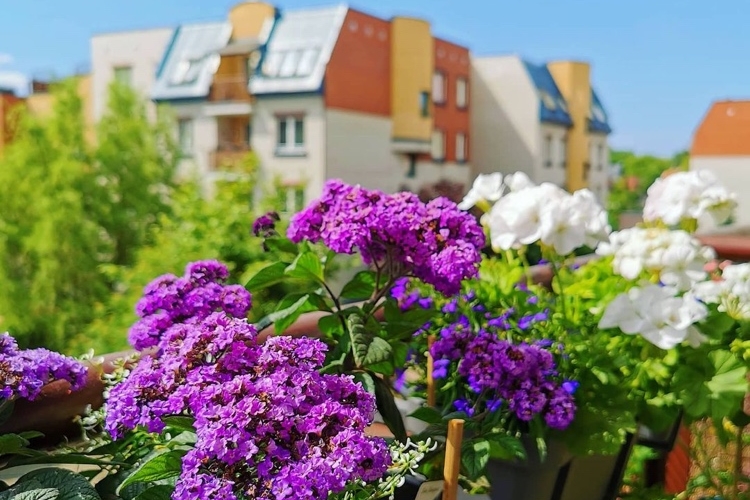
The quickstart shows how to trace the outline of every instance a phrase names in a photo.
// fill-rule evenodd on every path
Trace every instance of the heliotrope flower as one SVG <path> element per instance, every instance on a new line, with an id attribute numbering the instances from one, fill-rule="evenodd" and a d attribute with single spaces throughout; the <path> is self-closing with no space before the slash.
<path id="1" fill-rule="evenodd" d="M 143 296 L 136 305 L 136 313 L 141 319 L 132 326 L 129 332 L 129 341 L 138 351 L 156 346 L 161 338 L 172 328 L 180 324 L 200 321 L 212 313 L 222 311 L 234 317 L 243 318 L 251 308 L 251 294 L 241 286 L 225 284 L 229 274 L 225 264 L 212 260 L 189 263 L 182 278 L 169 274 L 158 277 L 145 287 Z"/>
<path id="2" fill-rule="evenodd" d="M 41 348 L 37 349 L 19 349 L 15 340 L 7 333 L 2 333 L 0 337 L 0 401 L 20 398 L 30 400 L 36 399 L 45 385 L 51 382 L 59 380 L 68 381 L 73 391 L 80 389 L 85 385 L 87 374 L 87 368 L 81 363 L 73 358 Z"/>
<path id="3" fill-rule="evenodd" d="M 459 292 L 461 280 L 476 276 L 481 257 L 480 250 L 485 244 L 484 232 L 473 216 L 460 210 L 456 204 L 445 198 L 438 198 L 426 203 L 420 201 L 416 194 L 404 192 L 389 195 L 379 191 L 348 185 L 339 180 L 330 180 L 325 184 L 322 196 L 305 209 L 292 217 L 288 231 L 289 238 L 293 241 L 322 242 L 334 252 L 347 254 L 360 253 L 364 263 L 382 267 L 392 279 L 410 275 L 434 286 L 440 292 L 449 295 Z"/>
<path id="4" fill-rule="evenodd" d="M 553 355 L 545 348 L 552 346 L 552 342 L 515 343 L 499 338 L 496 332 L 483 329 L 473 330 L 467 318 L 463 316 L 443 329 L 429 351 L 434 360 L 433 378 L 457 381 L 459 388 L 464 388 L 461 396 L 453 402 L 454 407 L 470 416 L 482 411 L 506 411 L 521 422 L 528 422 L 539 414 L 550 428 L 565 429 L 573 420 L 576 408 L 573 394 L 578 385 L 576 381 L 562 379 L 557 370 Z"/>
<path id="5" fill-rule="evenodd" d="M 376 399 L 350 376 L 318 373 L 325 358 L 326 345 L 313 338 L 272 337 L 260 345 L 257 341 L 257 329 L 245 320 L 219 312 L 198 321 L 175 326 L 158 342 L 160 356 L 143 358 L 125 381 L 112 389 L 106 405 L 106 428 L 115 439 L 139 426 L 156 433 L 164 428 L 163 417 L 170 415 L 185 415 L 195 417 L 196 445 L 183 459 L 182 473 L 172 498 L 182 500 L 199 498 L 322 499 L 342 490 L 353 480 L 371 481 L 382 477 L 390 463 L 390 455 L 384 440 L 366 435 L 365 428 L 373 421 Z"/>

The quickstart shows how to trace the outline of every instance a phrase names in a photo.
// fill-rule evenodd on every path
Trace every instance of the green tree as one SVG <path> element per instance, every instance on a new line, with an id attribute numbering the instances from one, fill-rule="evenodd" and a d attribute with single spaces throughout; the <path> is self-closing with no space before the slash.
<path id="1" fill-rule="evenodd" d="M 187 263 L 198 260 L 217 259 L 229 266 L 231 282 L 244 284 L 250 276 L 269 264 L 274 257 L 263 250 L 260 240 L 252 236 L 251 229 L 256 213 L 250 203 L 255 184 L 254 176 L 248 175 L 231 182 L 218 183 L 211 198 L 203 197 L 199 182 L 188 182 L 177 187 L 170 212 L 159 215 L 159 223 L 153 226 L 149 236 L 151 243 L 137 250 L 133 266 L 109 266 L 105 269 L 116 284 L 113 294 L 96 306 L 96 318 L 82 334 L 76 338 L 73 345 L 80 350 L 93 347 L 96 352 L 113 352 L 127 348 L 127 331 L 136 320 L 134 306 L 142 294 L 144 286 L 156 277 L 166 273 L 181 275 Z M 271 288 L 263 295 L 253 297 L 253 317 L 258 318 L 270 312 L 269 306 L 278 300 L 267 300 L 272 296 L 277 299 L 290 291 L 280 285 Z"/>
<path id="2" fill-rule="evenodd" d="M 169 136 L 163 124 L 152 125 L 146 118 L 142 103 L 128 90 L 116 87 L 110 93 L 111 108 L 99 126 L 100 137 L 97 145 L 87 144 L 85 137 L 86 125 L 77 80 L 71 79 L 56 84 L 52 90 L 54 103 L 51 115 L 42 117 L 21 112 L 17 135 L 0 160 L 0 279 L 0 329 L 11 331 L 23 346 L 43 346 L 63 350 L 68 340 L 80 334 L 93 317 L 93 305 L 105 300 L 113 284 L 105 266 L 128 263 L 137 248 L 145 242 L 148 227 L 156 222 L 155 214 L 166 210 L 175 157 Z"/>
<path id="3" fill-rule="evenodd" d="M 145 105 L 131 88 L 122 84 L 115 83 L 109 88 L 108 110 L 97 124 L 96 133 L 97 141 L 94 159 L 99 197 L 93 199 L 91 209 L 97 212 L 101 224 L 112 240 L 114 253 L 113 262 L 122 265 L 132 263 L 134 252 L 145 243 L 149 226 L 156 222 L 157 215 L 168 210 L 173 177 L 179 156 L 166 113 L 159 113 L 159 118 L 154 125 L 144 126 L 149 123 Z"/>
<path id="4" fill-rule="evenodd" d="M 75 81 L 65 81 L 54 89 L 55 101 L 52 115 L 41 119 L 27 114 L 19 116 L 19 132 L 0 162 L 0 248 L 0 326 L 11 331 L 25 345 L 47 345 L 53 348 L 61 347 L 66 336 L 74 334 L 89 319 L 91 303 L 105 296 L 108 287 L 97 269 L 102 255 L 108 253 L 108 243 L 102 236 L 96 216 L 87 207 L 84 193 L 90 192 L 93 184 L 87 146 L 84 139 L 84 119 Z"/>

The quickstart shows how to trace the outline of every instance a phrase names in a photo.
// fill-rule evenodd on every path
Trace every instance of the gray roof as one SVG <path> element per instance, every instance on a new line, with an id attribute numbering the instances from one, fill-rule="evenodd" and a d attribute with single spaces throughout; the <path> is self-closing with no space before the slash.
<path id="1" fill-rule="evenodd" d="M 208 96 L 214 75 L 218 67 L 220 60 L 219 51 L 226 46 L 231 36 L 232 28 L 228 22 L 215 22 L 196 24 L 182 25 L 176 29 L 164 55 L 152 93 L 152 99 L 157 100 L 164 100 L 194 98 L 202 98 Z"/>
<path id="2" fill-rule="evenodd" d="M 299 10 L 283 13 L 276 23 L 266 46 L 258 73 L 251 79 L 250 88 L 252 95 L 283 93 L 314 92 L 321 89 L 326 66 L 329 60 L 345 18 L 348 8 L 342 5 L 331 7 Z"/>

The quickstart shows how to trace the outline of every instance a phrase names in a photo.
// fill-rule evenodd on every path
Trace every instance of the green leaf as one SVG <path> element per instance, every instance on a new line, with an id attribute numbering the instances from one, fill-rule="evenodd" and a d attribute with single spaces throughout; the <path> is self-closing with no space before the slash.
<path id="1" fill-rule="evenodd" d="M 171 495 L 174 490 L 174 486 L 164 485 L 158 485 L 147 489 L 138 495 L 136 496 L 134 500 L 171 500 Z"/>
<path id="2" fill-rule="evenodd" d="M 119 493 L 122 489 L 131 484 L 152 482 L 178 476 L 181 472 L 182 458 L 187 452 L 186 450 L 174 450 L 156 455 L 142 464 L 130 475 L 123 481 L 117 491 Z"/>
<path id="3" fill-rule="evenodd" d="M 352 345 L 352 350 L 355 362 L 358 367 L 364 367 L 386 361 L 391 359 L 392 353 L 392 349 L 389 343 L 384 339 L 377 336 L 367 329 L 359 315 L 352 315 L 347 318 L 347 322 L 351 337 Z"/>
<path id="4" fill-rule="evenodd" d="M 52 455 L 34 450 L 30 450 L 29 456 L 21 456 L 13 457 L 9 462 L 11 466 L 33 465 L 46 464 L 79 464 L 88 465 L 109 466 L 113 465 L 124 466 L 128 465 L 127 463 L 108 459 L 103 459 L 84 454 L 74 453 L 57 454 Z"/>
<path id="5" fill-rule="evenodd" d="M 385 329 L 389 339 L 399 339 L 408 338 L 426 323 L 436 316 L 436 310 L 414 309 L 402 312 L 395 303 L 394 301 L 388 300 L 385 307 Z"/>
<path id="6" fill-rule="evenodd" d="M 744 395 L 748 391 L 747 372 L 747 366 L 731 353 L 726 351 L 712 351 L 708 356 L 716 370 L 714 375 L 707 385 L 712 394 L 729 394 Z"/>
<path id="7" fill-rule="evenodd" d="M 280 301 L 276 311 L 267 317 L 274 325 L 275 334 L 281 334 L 298 319 L 302 313 L 307 312 L 314 311 L 315 307 L 310 302 L 310 294 L 289 294 Z"/>
<path id="8" fill-rule="evenodd" d="M 272 264 L 260 270 L 245 284 L 245 288 L 251 292 L 256 292 L 283 281 L 287 264 L 279 261 Z"/>
<path id="9" fill-rule="evenodd" d="M 15 494 L 14 494 L 8 498 L 12 500 L 56 500 L 62 498 L 58 489 L 54 488 L 40 488 Z"/>
<path id="10" fill-rule="evenodd" d="M 443 418 L 441 412 L 435 408 L 427 406 L 423 406 L 413 411 L 409 416 L 416 419 L 420 420 L 429 424 L 439 424 L 443 422 Z"/>
<path id="11" fill-rule="evenodd" d="M 486 436 L 486 438 L 490 444 L 490 457 L 494 459 L 508 460 L 525 458 L 526 454 L 523 444 L 519 439 L 510 435 L 502 433 L 494 433 Z"/>
<path id="12" fill-rule="evenodd" d="M 366 300 L 372 297 L 376 287 L 376 273 L 372 271 L 366 270 L 357 273 L 343 288 L 341 294 L 342 298 L 353 300 Z"/>
<path id="13" fill-rule="evenodd" d="M 265 239 L 265 244 L 267 248 L 271 251 L 276 251 L 282 253 L 288 253 L 296 256 L 299 252 L 299 248 L 297 245 L 287 238 L 279 236 L 273 236 Z"/>
<path id="14" fill-rule="evenodd" d="M 490 457 L 490 442 L 484 439 L 466 441 L 462 446 L 461 457 L 461 463 L 469 479 L 476 479 L 482 475 L 486 467 Z"/>
<path id="15" fill-rule="evenodd" d="M 31 480 L 21 483 L 16 482 L 13 488 L 4 488 L 4 491 L 0 495 L 0 500 L 9 500 L 13 498 L 18 494 L 26 491 L 37 490 L 43 488 L 42 484 L 38 481 L 34 480 Z"/>
<path id="16" fill-rule="evenodd" d="M 298 255 L 292 263 L 285 270 L 285 275 L 290 278 L 306 280 L 313 280 L 322 283 L 324 278 L 323 275 L 323 267 L 319 257 L 313 251 L 306 251 Z"/>
<path id="17" fill-rule="evenodd" d="M 406 432 L 403 420 L 395 401 L 391 388 L 388 382 L 376 376 L 372 376 L 375 387 L 375 392 L 377 408 L 384 422 L 398 441 L 405 442 L 407 438 Z"/>
<path id="18" fill-rule="evenodd" d="M 18 479 L 18 483 L 22 483 L 30 480 L 37 480 L 44 488 L 54 488 L 60 491 L 57 500 L 101 500 L 95 489 L 86 478 L 74 472 L 65 469 L 57 468 L 44 468 L 32 471 L 24 475 Z"/>
<path id="19" fill-rule="evenodd" d="M 344 334 L 342 322 L 338 313 L 321 317 L 318 321 L 318 328 L 323 335 L 329 338 L 331 338 Z"/>
<path id="20" fill-rule="evenodd" d="M 4 434 L 0 436 L 0 455 L 11 454 L 17 453 L 25 448 L 30 442 L 17 434 Z"/>
<path id="21" fill-rule="evenodd" d="M 173 429 L 180 431 L 184 431 L 194 433 L 195 431 L 194 423 L 195 419 L 193 417 L 177 415 L 170 416 L 164 417 L 163 416 L 162 420 L 164 424 Z"/>
<path id="22" fill-rule="evenodd" d="M 40 432 L 36 431 L 25 431 L 18 434 L 23 438 L 29 440 L 41 437 L 44 437 L 44 434 Z"/>
<path id="23" fill-rule="evenodd" d="M 371 394 L 375 395 L 375 384 L 373 380 L 373 376 L 368 373 L 364 372 L 358 372 L 353 375 L 355 380 L 361 384 L 365 390 L 366 390 Z"/>

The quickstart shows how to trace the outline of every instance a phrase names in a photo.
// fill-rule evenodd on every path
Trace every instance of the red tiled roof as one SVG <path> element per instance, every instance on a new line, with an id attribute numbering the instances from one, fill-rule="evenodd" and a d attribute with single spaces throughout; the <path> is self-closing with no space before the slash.
<path id="1" fill-rule="evenodd" d="M 714 102 L 695 132 L 690 152 L 691 156 L 741 156 L 750 155 L 750 101 L 721 101 Z"/>

